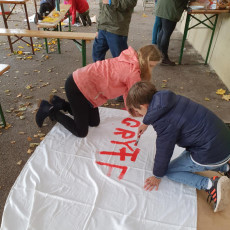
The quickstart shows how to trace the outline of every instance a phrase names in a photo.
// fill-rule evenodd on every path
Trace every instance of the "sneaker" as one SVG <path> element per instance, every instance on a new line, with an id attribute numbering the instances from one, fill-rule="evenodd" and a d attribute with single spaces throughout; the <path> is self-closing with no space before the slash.
<path id="1" fill-rule="evenodd" d="M 81 27 L 83 25 L 80 23 L 76 23 L 71 26 Z"/>
<path id="2" fill-rule="evenodd" d="M 39 105 L 39 108 L 36 114 L 36 115 L 35 119 L 38 126 L 38 127 L 42 127 L 44 120 L 49 116 L 51 111 L 53 107 L 48 101 L 42 100 Z"/>
<path id="3" fill-rule="evenodd" d="M 49 103 L 53 105 L 57 110 L 65 110 L 65 105 L 66 101 L 58 96 L 54 95 L 50 95 Z"/>
<path id="4" fill-rule="evenodd" d="M 211 203 L 212 201 L 214 205 L 214 212 L 216 212 L 224 210 L 224 209 L 227 204 L 229 199 L 230 185 L 230 180 L 225 176 L 219 177 L 215 176 L 215 177 L 210 178 L 212 182 L 212 187 L 206 191 L 208 194 L 207 202 Z"/>
<path id="5" fill-rule="evenodd" d="M 176 65 L 175 62 L 170 61 L 170 59 L 168 58 L 163 58 L 161 64 L 161 65 L 168 66 L 175 66 Z"/>
<path id="6" fill-rule="evenodd" d="M 223 174 L 229 178 L 230 178 L 230 169 L 228 171 Z M 229 165 L 229 169 L 230 167 L 230 162 L 227 162 L 227 164 Z"/>

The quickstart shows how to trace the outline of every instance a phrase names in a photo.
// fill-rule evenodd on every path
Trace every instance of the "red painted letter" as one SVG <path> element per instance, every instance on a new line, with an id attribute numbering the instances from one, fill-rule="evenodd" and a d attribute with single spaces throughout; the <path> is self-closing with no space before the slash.
<path id="1" fill-rule="evenodd" d="M 133 138 L 135 136 L 135 132 L 119 128 L 116 128 L 117 131 L 120 131 L 118 132 L 114 132 L 115 135 L 121 135 L 123 139 Z"/>
<path id="2" fill-rule="evenodd" d="M 119 180 L 123 178 L 127 170 L 127 166 L 121 166 L 113 164 L 106 163 L 97 161 L 95 162 L 100 165 L 104 165 L 109 167 L 109 172 L 108 170 L 107 176 L 111 177 L 109 176 L 111 176 L 112 168 L 118 168 L 122 170 L 118 178 Z"/>
<path id="3" fill-rule="evenodd" d="M 132 153 L 126 153 L 126 148 L 122 148 L 121 147 L 120 152 L 113 152 L 105 151 L 101 151 L 100 154 L 113 155 L 120 156 L 120 160 L 123 161 L 125 161 L 125 157 L 128 156 L 132 157 L 131 158 L 131 161 L 135 161 L 137 157 L 138 153 L 139 155 L 140 150 L 139 148 L 135 149 L 136 150 Z"/>
<path id="4" fill-rule="evenodd" d="M 127 126 L 134 127 L 139 127 L 140 126 L 140 122 L 134 119 L 130 118 L 126 118 L 121 122 Z M 131 126 L 131 122 L 134 122 L 133 126 L 132 124 Z"/>

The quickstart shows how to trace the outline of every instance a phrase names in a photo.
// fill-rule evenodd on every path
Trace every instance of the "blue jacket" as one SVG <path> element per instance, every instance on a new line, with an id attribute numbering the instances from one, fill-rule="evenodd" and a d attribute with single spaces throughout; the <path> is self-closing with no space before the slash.
<path id="1" fill-rule="evenodd" d="M 230 156 L 230 129 L 212 112 L 203 106 L 183 96 L 177 95 L 170 91 L 163 90 L 157 92 L 153 97 L 143 121 L 144 124 L 149 125 L 151 124 L 157 133 L 155 162 L 154 163 L 153 174 L 157 177 L 162 177 L 166 174 L 170 160 L 174 150 L 175 144 L 184 148 L 191 153 L 192 158 L 198 163 L 206 165 L 220 162 Z"/>

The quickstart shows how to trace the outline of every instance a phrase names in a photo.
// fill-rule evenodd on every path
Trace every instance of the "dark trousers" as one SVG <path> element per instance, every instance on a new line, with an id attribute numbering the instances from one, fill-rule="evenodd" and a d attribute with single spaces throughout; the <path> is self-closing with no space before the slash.
<path id="1" fill-rule="evenodd" d="M 162 53 L 164 57 L 164 58 L 168 58 L 168 50 L 170 38 L 176 26 L 176 23 L 178 22 L 171 21 L 167 19 L 160 18 L 162 27 L 158 35 L 157 45 L 159 49 Z"/>
<path id="2" fill-rule="evenodd" d="M 65 110 L 67 110 L 72 116 L 73 114 L 73 119 L 70 117 L 59 111 L 54 111 L 53 117 L 52 118 L 61 124 L 73 134 L 78 137 L 83 137 L 87 136 L 89 126 L 93 127 L 98 126 L 100 122 L 100 118 L 98 108 L 93 108 L 89 101 L 87 100 L 78 88 L 73 79 L 73 75 L 70 75 L 68 79 L 66 81 L 65 87 L 66 93 L 68 100 L 69 101 L 65 103 Z"/>
<path id="3" fill-rule="evenodd" d="M 99 60 L 104 60 L 105 58 L 106 53 L 110 48 L 111 53 L 113 57 L 118 57 L 123 50 L 128 49 L 127 38 L 127 36 L 123 36 L 111 33 L 103 30 L 99 30 L 98 32 L 98 36 L 94 41 L 92 55 L 94 63 L 95 62 Z"/>

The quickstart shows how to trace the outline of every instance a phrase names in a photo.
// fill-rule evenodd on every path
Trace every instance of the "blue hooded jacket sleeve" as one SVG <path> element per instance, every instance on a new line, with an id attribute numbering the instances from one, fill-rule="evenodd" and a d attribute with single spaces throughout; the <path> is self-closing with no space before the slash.
<path id="1" fill-rule="evenodd" d="M 176 127 L 172 124 L 166 124 L 166 122 L 158 122 L 158 124 L 154 127 L 156 132 L 157 132 L 156 149 L 156 153 L 154 163 L 153 171 L 153 175 L 159 178 L 164 176 L 166 174 L 168 167 L 168 165 L 172 156 L 175 146 L 177 138 L 177 132 Z"/>

